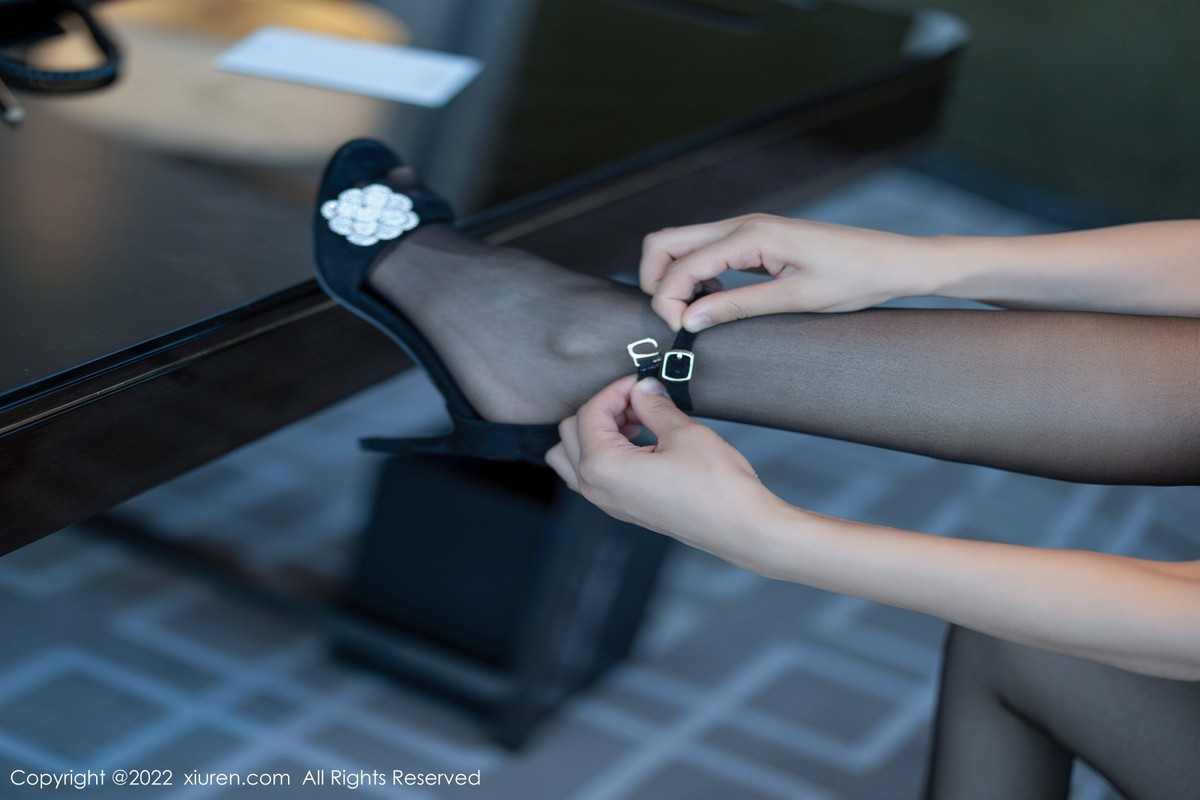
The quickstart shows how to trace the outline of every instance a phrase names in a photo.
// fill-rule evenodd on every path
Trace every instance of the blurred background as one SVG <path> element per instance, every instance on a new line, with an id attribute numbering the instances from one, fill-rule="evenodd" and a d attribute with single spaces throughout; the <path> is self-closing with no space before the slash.
<path id="1" fill-rule="evenodd" d="M 1195 102 L 1194 83 L 1200 76 L 1200 51 L 1191 45 L 1200 29 L 1200 6 L 1166 0 L 1150 0 L 1134 8 L 1116 0 L 1058 0 L 1050 3 L 995 0 L 947 0 L 934 4 L 897 0 L 859 3 L 865 7 L 909 10 L 932 7 L 950 12 L 969 26 L 972 39 L 959 64 L 956 86 L 947 109 L 941 144 L 921 166 L 955 182 L 987 183 L 986 192 L 1054 216 L 1076 215 L 1082 228 L 1099 220 L 1160 219 L 1195 216 L 1200 200 L 1200 162 L 1194 147 L 1200 136 L 1200 104 Z M 478 5 L 471 0 L 446 0 L 432 8 L 419 0 L 383 0 L 381 4 L 396 10 L 419 32 L 436 30 L 446 43 L 469 47 L 470 30 L 459 26 L 463 11 Z"/>
<path id="2" fill-rule="evenodd" d="M 635 637 L 581 692 L 565 688 L 554 713 L 512 735 L 480 721 L 479 710 L 387 669 L 387 638 L 331 619 L 321 601 L 278 602 L 302 583 L 356 584 L 331 605 L 380 616 L 378 606 L 412 586 L 475 581 L 518 557 L 558 561 L 563 575 L 591 574 L 538 540 L 509 540 L 502 524 L 481 539 L 452 528 L 417 542 L 399 511 L 385 506 L 399 482 L 416 485 L 426 467 L 401 464 L 389 483 L 379 458 L 357 450 L 357 437 L 437 424 L 442 401 L 422 373 L 412 370 L 130 501 L 94 523 L 74 526 L 0 559 L 0 771 L 139 767 L 191 772 L 288 772 L 291 788 L 182 787 L 140 790 L 145 798 L 335 797 L 333 787 L 296 785 L 307 769 L 480 772 L 482 787 L 356 789 L 364 797 L 613 800 L 899 799 L 920 796 L 944 623 L 926 617 L 760 577 L 644 533 L 614 532 L 646 561 L 622 628 Z M 939 5 L 971 29 L 935 142 L 802 200 L 780 195 L 762 210 L 912 234 L 1023 235 L 1146 219 L 1196 216 L 1200 207 L 1200 102 L 1199 7 L 1168 2 L 945 0 Z M 945 535 L 1173 559 L 1195 558 L 1200 495 L 1198 490 L 1075 485 L 781 432 L 722 424 L 719 432 L 746 454 L 769 486 L 790 502 L 824 513 Z M 480 58 L 491 68 L 517 58 L 539 7 L 554 0 L 379 0 L 395 22 L 394 39 Z M 468 160 L 435 146 L 416 111 L 397 107 L 369 124 L 400 132 L 440 188 L 486 207 Z M 486 635 L 443 630 L 455 603 L 469 616 L 473 589 L 456 584 L 439 600 L 396 612 L 406 629 L 458 653 Z M 236 558 L 239 578 L 130 540 L 146 529 L 169 544 L 214 546 Z M 1072 800 L 1117 799 L 1102 778 L 1080 765 Z M 394 563 L 362 564 L 363 536 L 389 541 Z M 487 116 L 461 118 L 462 149 L 488 139 Z M 431 672 L 454 671 L 491 656 L 472 652 L 429 664 Z M 541 592 L 530 571 L 510 578 L 509 594 Z M 125 796 L 121 789 L 88 789 L 88 797 Z M 572 502 L 545 486 L 537 490 L 556 504 Z M 908 305 L 950 305 L 920 298 Z M 245 576 L 271 576 L 250 587 Z"/>
<path id="3" fill-rule="evenodd" d="M 946 121 L 944 148 L 956 157 L 983 165 L 1009 178 L 1067 196 L 1098 211 L 1142 220 L 1195 216 L 1199 196 L 1198 161 L 1193 146 L 1200 129 L 1200 107 L 1193 101 L 1191 85 L 1200 72 L 1200 55 L 1186 40 L 1200 28 L 1200 10 L 1195 5 L 1156 0 L 1133 7 L 1114 1 L 1001 2 L 997 0 L 948 0 L 937 5 L 967 21 L 973 32 L 972 44 L 963 58 L 958 87 Z"/>

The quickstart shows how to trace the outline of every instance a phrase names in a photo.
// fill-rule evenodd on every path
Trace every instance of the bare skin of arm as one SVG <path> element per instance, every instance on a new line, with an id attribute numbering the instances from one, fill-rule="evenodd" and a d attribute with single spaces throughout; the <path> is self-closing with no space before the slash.
<path id="1" fill-rule="evenodd" d="M 878 527 L 816 515 L 792 507 L 777 510 L 766 525 L 775 547 L 777 577 L 937 616 L 957 624 L 1015 642 L 1093 660 L 1137 672 L 1178 679 L 1200 680 L 1200 562 L 1166 563 L 1081 551 L 1039 548 L 947 538 Z"/>
<path id="2" fill-rule="evenodd" d="M 652 378 L 635 387 L 631 377 L 610 385 L 559 427 L 563 439 L 546 458 L 567 484 L 611 515 L 670 536 L 743 567 L 765 575 L 926 613 L 1002 638 L 1161 677 L 1200 681 L 1200 562 L 1159 562 L 1080 551 L 1046 549 L 948 538 L 869 525 L 820 515 L 790 506 L 763 487 L 746 459 L 710 429 L 677 410 Z M 626 436 L 635 425 L 645 425 L 659 440 L 651 447 L 633 445 Z"/>
<path id="3" fill-rule="evenodd" d="M 661 532 L 762 574 L 922 612 L 1009 640 L 1162 677 L 1200 680 L 1200 562 L 1166 563 L 1093 553 L 951 539 L 826 517 L 787 505 L 764 488 L 745 459 L 712 431 L 677 411 L 667 398 L 627 379 L 608 387 L 561 426 L 563 441 L 547 457 L 564 480 L 610 514 Z M 727 220 L 660 231 L 646 238 L 640 269 L 641 287 L 652 296 L 652 307 L 671 327 L 695 330 L 766 313 L 854 311 L 900 297 L 929 295 L 982 301 L 1014 308 L 1075 310 L 1200 317 L 1200 221 L 1154 222 L 1069 233 L 1019 237 L 917 237 L 755 214 Z M 774 280 L 713 293 L 689 304 L 696 286 L 730 269 L 767 271 Z M 655 447 L 635 447 L 620 431 L 642 423 L 659 438 Z"/>
<path id="4" fill-rule="evenodd" d="M 1076 232 L 1023 237 L 947 237 L 934 243 L 939 255 L 929 269 L 932 292 L 942 296 L 981 300 L 1013 308 L 1082 310 L 1174 316 L 1200 316 L 1200 221 L 1186 220 L 1143 223 Z"/>
<path id="5" fill-rule="evenodd" d="M 652 307 L 673 329 L 699 330 L 736 319 L 773 313 L 851 311 L 906 296 L 941 296 L 982 301 L 1015 308 L 1101 311 L 1172 316 L 1200 316 L 1200 221 L 1189 220 L 1143 223 L 1067 233 L 1014 237 L 917 237 L 755 214 L 727 220 L 660 231 L 646 238 L 639 272 L 642 289 L 653 296 Z M 696 285 L 729 270 L 766 270 L 775 280 L 714 293 L 688 306 Z"/>

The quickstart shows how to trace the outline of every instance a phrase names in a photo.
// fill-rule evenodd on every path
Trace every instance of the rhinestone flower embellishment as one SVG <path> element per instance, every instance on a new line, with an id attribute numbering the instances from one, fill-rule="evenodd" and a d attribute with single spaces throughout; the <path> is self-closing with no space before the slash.
<path id="1" fill-rule="evenodd" d="M 334 232 L 344 236 L 354 245 L 371 246 L 382 240 L 391 240 L 416 227 L 420 221 L 418 215 L 412 211 L 413 203 L 410 197 L 380 184 L 372 184 L 362 188 L 352 188 L 342 191 L 335 200 L 326 201 L 321 207 L 320 212 Z"/>

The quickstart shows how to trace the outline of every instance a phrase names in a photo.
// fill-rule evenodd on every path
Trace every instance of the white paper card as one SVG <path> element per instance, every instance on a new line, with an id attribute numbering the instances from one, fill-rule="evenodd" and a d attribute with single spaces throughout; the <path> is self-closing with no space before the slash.
<path id="1" fill-rule="evenodd" d="M 471 81 L 482 69 L 482 62 L 470 57 L 414 48 L 365 42 L 279 27 L 261 28 L 219 56 L 214 65 L 221 70 L 339 90 L 431 107 L 444 105 Z"/>

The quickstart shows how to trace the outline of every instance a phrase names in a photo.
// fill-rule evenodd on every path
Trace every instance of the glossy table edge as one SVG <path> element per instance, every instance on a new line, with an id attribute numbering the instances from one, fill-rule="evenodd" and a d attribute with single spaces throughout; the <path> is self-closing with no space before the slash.
<path id="1" fill-rule="evenodd" d="M 0 409 L 0 462 L 10 466 L 0 486 L 0 555 L 89 516 L 388 377 L 409 363 L 395 347 L 367 325 L 338 308 L 311 280 L 264 299 L 89 366 Z M 877 153 L 928 134 L 933 128 L 959 47 L 936 56 L 897 63 L 895 67 L 694 136 L 464 220 L 461 228 L 488 241 L 511 243 L 560 260 L 572 230 L 586 228 L 590 219 L 654 193 L 652 187 L 732 164 L 878 107 L 901 109 L 906 96 L 930 95 L 913 130 L 899 133 L 897 140 L 862 152 Z M 200 409 L 192 406 L 185 420 L 173 420 L 162 410 L 205 394 L 195 387 L 216 386 L 200 406 L 210 410 L 227 400 L 242 412 L 256 405 L 264 408 L 213 436 L 192 428 Z M 241 392 L 220 376 L 240 375 L 243 382 L 254 379 L 253 361 L 291 352 L 287 365 L 273 364 L 292 391 L 272 397 L 278 386 L 271 382 L 264 392 Z M 105 475 L 122 449 L 130 456 L 128 473 Z M 130 425 L 153 420 L 156 433 L 147 437 Z M 326 352 L 310 366 L 296 352 Z M 650 219 L 640 233 L 655 227 Z"/>
<path id="2" fill-rule="evenodd" d="M 577 208 L 580 197 L 587 206 L 610 201 L 613 197 L 646 180 L 663 166 L 716 143 L 827 107 L 835 98 L 851 96 L 865 88 L 899 78 L 914 79 L 922 72 L 946 67 L 957 55 L 961 46 L 953 46 L 927 59 L 900 60 L 888 69 L 866 74 L 817 92 L 809 93 L 773 107 L 768 107 L 630 156 L 460 220 L 459 228 L 468 234 L 494 241 L 509 241 L 520 232 L 562 216 L 560 207 Z M 0 392 L 0 437 L 11 431 L 23 415 L 22 409 L 40 408 L 39 400 L 50 394 L 60 393 L 121 367 L 201 337 L 220 336 L 221 329 L 312 289 L 307 281 L 250 302 L 63 371 Z"/>

